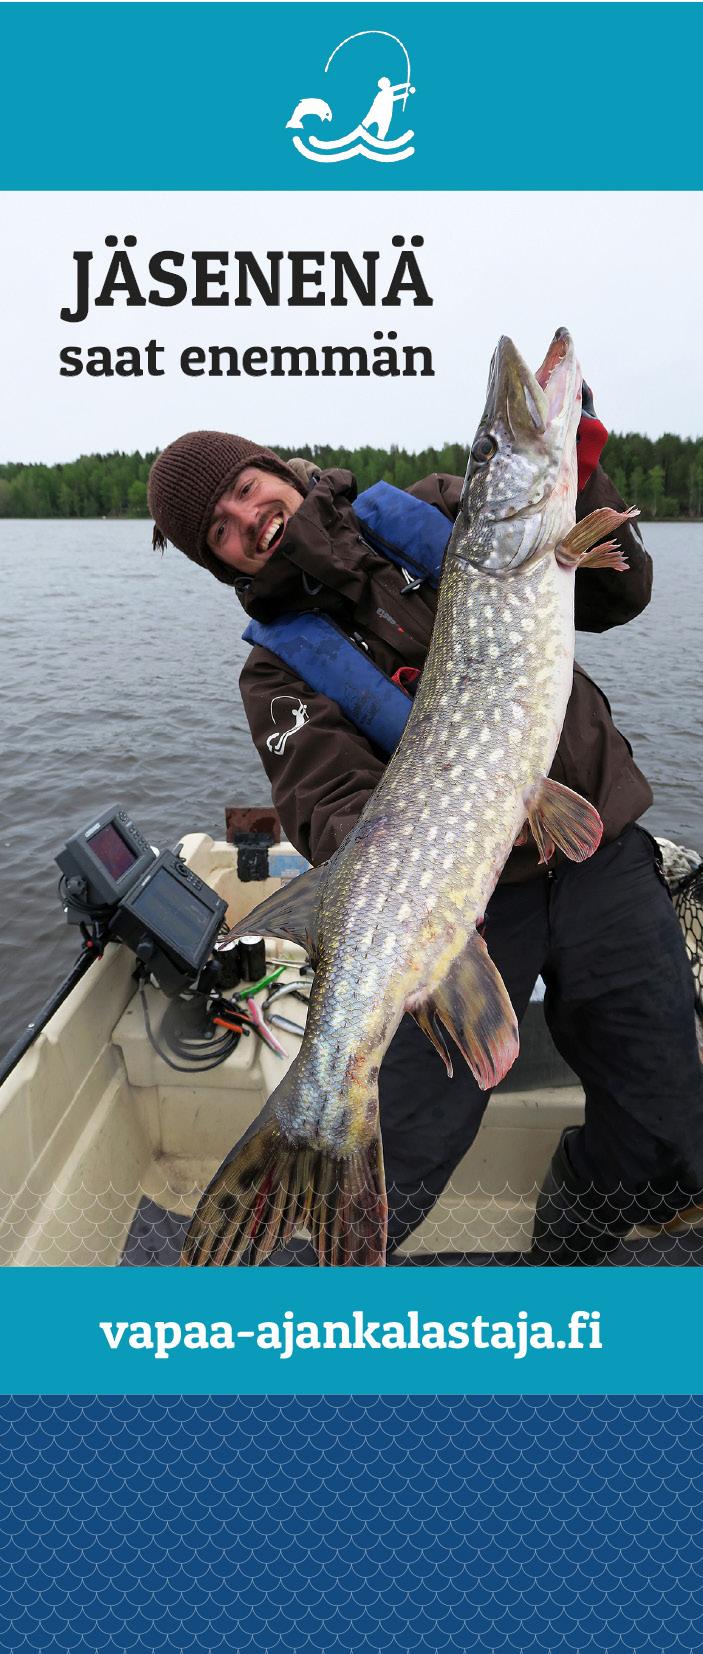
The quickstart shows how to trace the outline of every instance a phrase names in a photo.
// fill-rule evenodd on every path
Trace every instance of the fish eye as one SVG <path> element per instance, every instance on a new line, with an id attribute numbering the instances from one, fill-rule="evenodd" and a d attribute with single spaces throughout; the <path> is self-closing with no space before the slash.
<path id="1" fill-rule="evenodd" d="M 471 460 L 478 465 L 484 465 L 493 457 L 497 450 L 498 444 L 490 433 L 485 432 L 478 435 L 471 449 Z"/>

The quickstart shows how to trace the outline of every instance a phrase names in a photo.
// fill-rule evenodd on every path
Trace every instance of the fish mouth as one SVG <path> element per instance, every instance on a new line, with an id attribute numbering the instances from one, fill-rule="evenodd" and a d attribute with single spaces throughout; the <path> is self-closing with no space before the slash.
<path id="1" fill-rule="evenodd" d="M 504 422 L 515 442 L 525 438 L 536 439 L 545 432 L 548 415 L 548 401 L 537 379 L 525 362 L 511 339 L 504 335 L 499 341 L 492 359 L 489 381 L 487 405 L 483 421 L 487 426 L 498 421 Z"/>
<path id="2" fill-rule="evenodd" d="M 571 336 L 567 328 L 561 327 L 556 330 L 541 366 L 533 374 L 510 337 L 504 336 L 500 339 L 491 364 L 487 413 L 495 419 L 502 418 L 514 439 L 528 438 L 537 440 L 573 408 L 580 384 L 580 377 Z"/>
<path id="3" fill-rule="evenodd" d="M 572 407 L 576 398 L 580 396 L 580 380 L 571 335 L 566 327 L 561 327 L 556 330 L 541 366 L 536 371 L 535 378 L 546 399 L 547 420 L 550 425 Z"/>

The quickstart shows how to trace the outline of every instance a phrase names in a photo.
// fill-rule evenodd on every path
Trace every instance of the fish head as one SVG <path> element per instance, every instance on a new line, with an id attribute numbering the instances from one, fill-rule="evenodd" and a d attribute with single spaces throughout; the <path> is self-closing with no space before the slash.
<path id="1" fill-rule="evenodd" d="M 448 552 L 491 575 L 507 575 L 523 570 L 553 549 L 574 524 L 577 480 L 576 436 L 581 410 L 581 373 L 568 330 L 560 327 L 555 334 L 541 367 L 533 375 L 510 338 L 502 337 L 492 357 L 485 409 L 472 445 L 457 519 Z"/>

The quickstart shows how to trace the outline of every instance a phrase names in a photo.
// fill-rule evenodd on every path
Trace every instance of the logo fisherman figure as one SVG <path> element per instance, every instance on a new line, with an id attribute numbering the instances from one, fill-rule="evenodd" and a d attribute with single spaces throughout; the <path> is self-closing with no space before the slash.
<path id="1" fill-rule="evenodd" d="M 285 751 L 288 740 L 302 729 L 308 720 L 307 707 L 300 698 L 292 705 L 293 697 L 287 696 L 276 696 L 271 703 L 271 715 L 274 725 L 274 729 L 267 739 L 266 744 L 268 750 L 277 755 L 282 755 Z M 293 721 L 284 731 L 276 727 L 279 714 L 274 709 L 282 702 L 286 703 L 288 708 L 287 716 L 292 717 Z"/>
<path id="2" fill-rule="evenodd" d="M 367 130 L 376 124 L 378 140 L 385 139 L 391 124 L 394 104 L 402 99 L 402 106 L 405 111 L 408 95 L 414 93 L 415 89 L 406 82 L 392 85 L 388 77 L 383 76 L 378 81 L 378 91 L 366 116 L 361 124 Z"/>

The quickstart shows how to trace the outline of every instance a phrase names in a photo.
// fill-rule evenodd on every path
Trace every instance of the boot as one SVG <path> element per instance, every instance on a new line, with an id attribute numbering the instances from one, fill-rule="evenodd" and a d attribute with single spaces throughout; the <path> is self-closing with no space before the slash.
<path id="1" fill-rule="evenodd" d="M 540 1191 L 536 1206 L 531 1249 L 529 1256 L 531 1264 L 545 1266 L 575 1266 L 598 1265 L 631 1229 L 633 1221 L 618 1217 L 608 1205 L 604 1197 L 579 1182 L 568 1155 L 568 1138 L 577 1128 L 572 1127 L 563 1132 Z"/>

